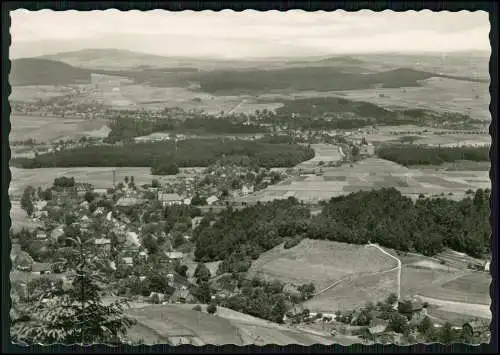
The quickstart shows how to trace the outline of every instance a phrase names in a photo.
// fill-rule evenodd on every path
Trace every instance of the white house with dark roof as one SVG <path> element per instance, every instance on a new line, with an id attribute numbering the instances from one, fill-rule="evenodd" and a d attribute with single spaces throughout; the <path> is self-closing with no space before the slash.
<path id="1" fill-rule="evenodd" d="M 215 203 L 219 200 L 217 196 L 213 195 L 209 197 L 206 200 L 208 205 L 213 205 Z"/>
<path id="2" fill-rule="evenodd" d="M 184 200 L 179 194 L 175 193 L 169 193 L 159 192 L 158 195 L 158 199 L 162 204 L 164 207 L 168 206 L 177 205 L 182 205 L 184 202 Z"/>

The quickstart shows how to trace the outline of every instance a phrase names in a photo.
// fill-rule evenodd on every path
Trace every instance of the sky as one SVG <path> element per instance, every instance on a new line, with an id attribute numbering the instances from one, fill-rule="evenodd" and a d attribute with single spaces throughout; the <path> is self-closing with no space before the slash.
<path id="1" fill-rule="evenodd" d="M 54 11 L 50 10 L 32 11 L 22 9 L 11 12 L 11 58 L 28 57 L 92 48 L 115 48 L 168 56 L 227 58 L 253 58 L 394 52 L 407 53 L 432 52 L 445 53 L 459 51 L 490 51 L 489 36 L 490 27 L 488 13 L 483 11 L 435 12 L 427 10 L 421 11 L 395 12 L 391 11 L 375 12 L 367 10 L 355 12 L 336 11 L 332 12 L 309 12 L 298 10 L 283 12 L 275 11 L 261 12 L 250 10 L 239 12 L 228 10 L 219 12 L 207 11 L 197 12 L 193 11 L 171 12 L 163 10 L 122 12 L 114 9 L 102 11 Z"/>

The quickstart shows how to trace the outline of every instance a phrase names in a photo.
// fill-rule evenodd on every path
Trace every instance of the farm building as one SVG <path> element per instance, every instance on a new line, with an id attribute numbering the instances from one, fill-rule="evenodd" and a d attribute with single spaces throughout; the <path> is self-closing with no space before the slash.
<path id="1" fill-rule="evenodd" d="M 123 257 L 122 260 L 123 261 L 125 265 L 129 266 L 133 266 L 134 262 L 133 264 L 133 258 L 131 257 Z"/>
<path id="2" fill-rule="evenodd" d="M 195 229 L 200 224 L 203 219 L 203 217 L 198 216 L 193 218 L 192 218 L 191 223 L 192 225 L 191 224 L 192 229 Z"/>
<path id="3" fill-rule="evenodd" d="M 52 230 L 51 234 L 50 232 L 50 237 L 53 241 L 57 241 L 58 239 L 64 235 L 64 225 L 59 225 L 59 226 Z"/>
<path id="4" fill-rule="evenodd" d="M 244 185 L 241 191 L 243 196 L 248 196 L 246 195 L 250 194 L 254 192 L 254 186 L 252 185 Z"/>
<path id="5" fill-rule="evenodd" d="M 376 336 L 381 334 L 387 329 L 388 323 L 387 321 L 379 319 L 375 319 L 372 323 L 368 329 L 369 333 L 373 336 Z"/>
<path id="6" fill-rule="evenodd" d="M 111 249 L 111 240 L 109 239 L 103 238 L 99 238 L 94 241 L 95 246 L 99 248 L 104 251 L 110 251 Z"/>
<path id="7" fill-rule="evenodd" d="M 46 274 L 51 273 L 51 265 L 48 263 L 42 263 L 34 262 L 31 270 L 33 274 L 38 275 Z"/>
<path id="8" fill-rule="evenodd" d="M 175 260 L 182 261 L 184 256 L 185 255 L 181 252 L 165 252 L 166 257 L 171 261 Z"/>
<path id="9" fill-rule="evenodd" d="M 45 232 L 41 231 L 38 231 L 36 235 L 36 239 L 41 240 L 46 240 L 47 238 L 47 234 Z"/>
<path id="10" fill-rule="evenodd" d="M 146 202 L 145 201 L 145 200 L 132 197 L 123 197 L 119 199 L 116 204 L 117 207 L 129 207 L 138 206 Z"/>
<path id="11" fill-rule="evenodd" d="M 211 205 L 215 203 L 219 200 L 215 195 L 213 195 L 209 197 L 206 200 L 208 205 Z"/>
<path id="12" fill-rule="evenodd" d="M 478 336 L 486 334 L 490 331 L 490 324 L 486 322 L 488 321 L 477 319 L 468 322 L 464 324 L 462 328 L 464 332 L 470 336 Z"/>
<path id="13" fill-rule="evenodd" d="M 398 302 L 398 311 L 402 314 L 408 317 L 413 323 L 422 321 L 426 315 L 426 310 L 424 306 L 424 303 L 420 297 L 416 296 L 407 296 Z"/>
<path id="14" fill-rule="evenodd" d="M 161 192 L 159 193 L 158 194 L 158 199 L 162 204 L 164 207 L 168 206 L 177 205 L 181 205 L 184 203 L 183 199 L 179 194 L 175 193 L 165 193 Z"/>

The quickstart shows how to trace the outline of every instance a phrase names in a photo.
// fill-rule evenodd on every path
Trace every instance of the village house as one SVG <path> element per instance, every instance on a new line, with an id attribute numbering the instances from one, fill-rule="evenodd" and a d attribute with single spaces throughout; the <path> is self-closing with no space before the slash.
<path id="1" fill-rule="evenodd" d="M 98 207 L 93 213 L 94 216 L 98 216 L 104 214 L 105 212 L 105 208 L 103 207 Z"/>
<path id="2" fill-rule="evenodd" d="M 182 286 L 182 287 L 175 290 L 172 295 L 170 299 L 171 303 L 191 303 L 195 300 L 191 294 L 188 289 L 184 286 Z"/>
<path id="3" fill-rule="evenodd" d="M 74 186 L 78 196 L 83 196 L 86 194 L 84 193 L 90 192 L 93 190 L 93 186 L 91 184 L 87 183 L 75 183 L 75 186 Z"/>
<path id="4" fill-rule="evenodd" d="M 131 257 L 123 257 L 122 260 L 123 261 L 125 265 L 129 266 L 133 266 L 134 265 L 133 258 Z"/>
<path id="5" fill-rule="evenodd" d="M 184 254 L 181 252 L 165 252 L 166 257 L 168 258 L 169 262 L 176 261 L 182 262 L 183 258 L 184 258 Z"/>
<path id="6" fill-rule="evenodd" d="M 116 206 L 118 208 L 122 207 L 125 208 L 137 206 L 144 204 L 146 202 L 145 200 L 133 197 L 122 197 L 117 201 Z"/>
<path id="7" fill-rule="evenodd" d="M 190 198 L 184 198 L 183 202 L 185 206 L 186 205 L 190 205 L 191 204 L 191 200 L 193 199 Z"/>
<path id="8" fill-rule="evenodd" d="M 43 231 L 38 231 L 36 234 L 36 238 L 37 240 L 41 240 L 42 241 L 47 240 L 47 234 Z"/>
<path id="9" fill-rule="evenodd" d="M 169 193 L 159 192 L 158 195 L 158 199 L 162 205 L 163 207 L 175 205 L 181 205 L 184 203 L 182 198 L 179 194 L 175 193 Z"/>
<path id="10" fill-rule="evenodd" d="M 51 272 L 51 264 L 47 263 L 45 263 L 33 262 L 31 270 L 32 274 L 37 275 L 50 274 Z"/>
<path id="11" fill-rule="evenodd" d="M 196 229 L 203 219 L 203 217 L 199 216 L 192 218 L 191 223 L 191 227 L 193 230 Z"/>
<path id="12" fill-rule="evenodd" d="M 241 191 L 243 196 L 246 196 L 254 192 L 254 186 L 252 185 L 248 185 L 244 184 Z"/>
<path id="13" fill-rule="evenodd" d="M 420 297 L 416 296 L 408 296 L 398 301 L 398 311 L 409 319 L 411 324 L 419 324 L 425 317 L 427 313 L 425 308 L 424 303 Z"/>
<path id="14" fill-rule="evenodd" d="M 108 194 L 108 190 L 110 189 L 104 188 L 95 188 L 94 187 L 93 192 L 101 196 L 106 196 Z"/>
<path id="15" fill-rule="evenodd" d="M 64 229 L 64 225 L 60 224 L 62 225 L 60 225 L 51 231 L 50 236 L 51 240 L 57 242 L 59 238 L 63 236 L 65 234 Z"/>
<path id="16" fill-rule="evenodd" d="M 211 196 L 206 199 L 206 201 L 208 205 L 212 205 L 218 201 L 219 199 L 218 200 L 217 196 L 213 195 Z"/>
<path id="17" fill-rule="evenodd" d="M 140 259 L 144 261 L 147 261 L 148 257 L 148 256 L 147 252 L 143 251 L 141 251 L 140 253 L 139 251 L 139 255 L 138 253 Z"/>
<path id="18" fill-rule="evenodd" d="M 373 320 L 368 328 L 369 333 L 372 337 L 376 337 L 385 332 L 388 326 L 388 321 L 377 318 Z"/>
<path id="19" fill-rule="evenodd" d="M 102 238 L 98 238 L 100 239 L 95 239 L 94 243 L 96 247 L 97 247 L 103 251 L 108 252 L 111 250 L 111 241 L 110 239 Z"/>

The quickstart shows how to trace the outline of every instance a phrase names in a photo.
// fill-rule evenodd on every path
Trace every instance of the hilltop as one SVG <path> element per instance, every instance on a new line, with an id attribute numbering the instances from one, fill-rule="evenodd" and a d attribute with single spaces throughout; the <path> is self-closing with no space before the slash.
<path id="1" fill-rule="evenodd" d="M 39 58 L 22 58 L 22 59 L 11 60 L 10 85 L 15 86 L 40 85 L 64 85 L 78 83 L 89 83 L 91 79 L 91 73 L 89 70 L 75 67 L 63 62 Z"/>

